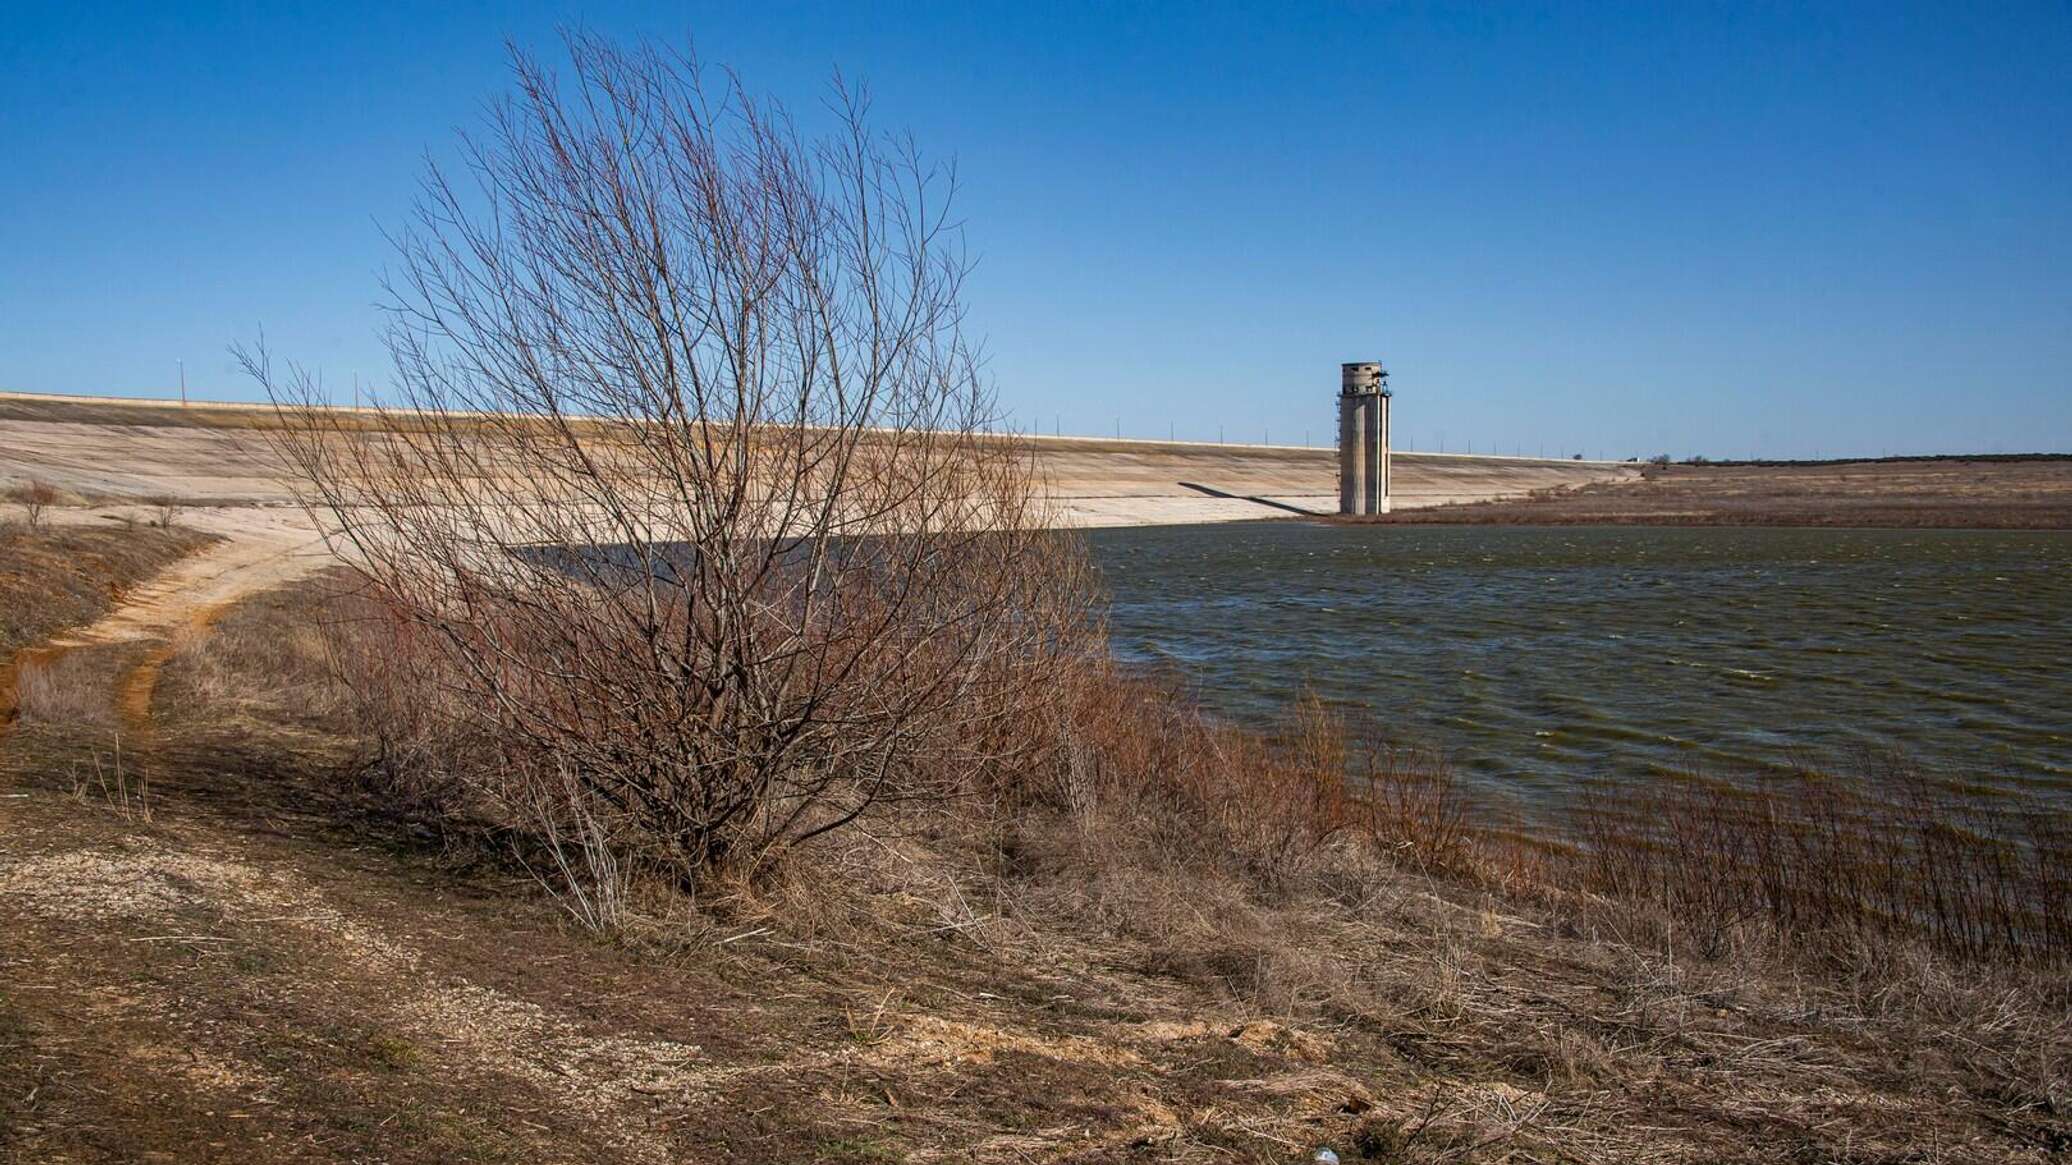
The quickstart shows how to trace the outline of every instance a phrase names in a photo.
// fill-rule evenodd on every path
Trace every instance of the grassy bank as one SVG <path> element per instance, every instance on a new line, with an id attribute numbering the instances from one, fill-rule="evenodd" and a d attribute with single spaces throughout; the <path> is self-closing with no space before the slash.
<path id="1" fill-rule="evenodd" d="M 332 581 L 247 602 L 166 664 L 153 736 L 130 762 L 151 774 L 148 822 L 21 747 L 0 754 L 25 796 L 0 803 L 0 921 L 12 937 L 1 1056 L 20 1068 L 0 1098 L 0 1145 L 20 1159 L 113 1159 L 211 1144 L 239 1159 L 989 1161 L 1302 1161 L 1316 1144 L 1370 1161 L 2049 1161 L 2072 1141 L 2063 1110 L 2069 1052 L 2062 949 L 1953 945 L 1874 895 L 1847 917 L 1815 914 L 1808 895 L 1843 869 L 1867 877 L 1895 851 L 1825 859 L 1794 825 L 1747 840 L 1754 820 L 1815 821 L 1826 781 L 1606 807 L 1594 820 L 1607 866 L 1500 836 L 1430 757 L 1375 751 L 1312 706 L 1269 735 L 1245 734 L 1194 712 L 1177 693 L 1098 669 L 1063 678 L 1054 750 L 1019 783 L 887 806 L 752 873 L 712 875 L 690 893 L 632 837 L 557 836 L 467 787 L 466 758 L 368 717 L 394 680 L 360 670 L 394 654 L 340 654 L 374 615 Z M 1977 864 L 1955 860 L 1916 885 L 1973 885 Z M 1353 797 L 1339 777 L 1349 764 L 1373 780 L 1373 796 Z M 48 745 L 63 725 L 24 729 Z"/>
<path id="2" fill-rule="evenodd" d="M 69 627 L 86 625 L 108 611 L 124 592 L 174 561 L 215 540 L 209 535 L 177 526 L 120 525 L 86 526 L 0 522 L 0 596 L 0 660 Z"/>

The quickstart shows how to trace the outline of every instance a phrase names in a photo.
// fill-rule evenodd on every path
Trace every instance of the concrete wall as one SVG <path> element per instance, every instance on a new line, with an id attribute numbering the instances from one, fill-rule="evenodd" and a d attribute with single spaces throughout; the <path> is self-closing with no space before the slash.
<path id="1" fill-rule="evenodd" d="M 1335 449 L 1043 438 L 1039 445 L 1043 463 L 1051 475 L 1057 499 L 1074 525 L 1124 525 L 1236 520 L 1300 513 L 1334 515 L 1338 508 L 1338 467 Z M 1391 452 L 1391 497 L 1395 510 L 1523 496 L 1536 490 L 1639 477 L 1639 465 L 1631 463 L 1420 453 L 1397 450 Z"/>

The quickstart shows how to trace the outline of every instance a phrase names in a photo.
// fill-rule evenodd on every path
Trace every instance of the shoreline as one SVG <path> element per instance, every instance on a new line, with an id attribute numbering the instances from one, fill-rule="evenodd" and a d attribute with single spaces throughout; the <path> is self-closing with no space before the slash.
<path id="1" fill-rule="evenodd" d="M 2072 457 L 2052 453 L 1796 463 L 1750 463 L 1650 466 L 1636 480 L 1613 486 L 1591 483 L 1570 489 L 1538 491 L 1528 497 L 1399 511 L 1371 517 L 1325 516 L 1324 522 L 1349 525 L 1484 525 L 1931 529 L 2072 530 Z"/>

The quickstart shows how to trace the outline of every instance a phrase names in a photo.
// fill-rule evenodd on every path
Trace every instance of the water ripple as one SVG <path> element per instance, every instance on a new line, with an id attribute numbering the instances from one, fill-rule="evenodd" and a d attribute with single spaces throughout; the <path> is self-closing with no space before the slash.
<path id="1" fill-rule="evenodd" d="M 1091 537 L 1113 593 L 1111 624 L 1121 658 L 1180 667 L 1224 713 L 1263 720 L 1307 685 L 1331 703 L 1368 712 L 1398 738 L 1448 748 L 1474 777 L 1529 795 L 1556 796 L 1582 779 L 1644 780 L 1692 766 L 1769 767 L 1801 758 L 1838 761 L 1863 748 L 1900 748 L 1988 788 L 2043 789 L 2072 801 L 2072 678 L 2072 534 L 2059 532 L 1440 527 L 1336 527 L 1294 522 L 1103 531 Z"/>

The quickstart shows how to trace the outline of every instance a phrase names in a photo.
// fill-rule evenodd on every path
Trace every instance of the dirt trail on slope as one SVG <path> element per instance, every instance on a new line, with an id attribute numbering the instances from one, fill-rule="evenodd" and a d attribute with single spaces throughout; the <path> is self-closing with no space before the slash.
<path id="1" fill-rule="evenodd" d="M 317 534 L 300 514 L 286 511 L 246 511 L 232 516 L 209 510 L 195 515 L 188 523 L 198 529 L 222 535 L 225 541 L 180 561 L 126 595 L 123 602 L 96 623 L 49 640 L 49 646 L 71 648 L 166 637 L 246 596 L 296 579 L 321 567 L 331 559 Z"/>
<path id="2" fill-rule="evenodd" d="M 224 540 L 174 564 L 125 595 L 115 608 L 91 625 L 73 629 L 20 651 L 0 669 L 0 696 L 8 696 L 75 649 L 150 641 L 155 645 L 122 680 L 115 695 L 126 726 L 136 730 L 146 729 L 159 671 L 183 636 L 205 628 L 217 615 L 244 597 L 296 580 L 334 561 L 313 528 L 298 511 L 240 509 L 199 511 L 185 519 L 186 525 L 222 536 Z M 0 740 L 4 740 L 12 724 L 12 718 L 0 719 Z"/>

